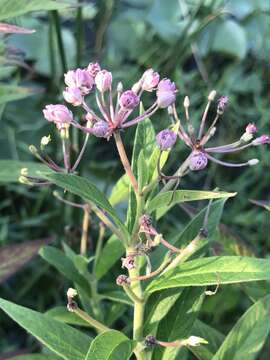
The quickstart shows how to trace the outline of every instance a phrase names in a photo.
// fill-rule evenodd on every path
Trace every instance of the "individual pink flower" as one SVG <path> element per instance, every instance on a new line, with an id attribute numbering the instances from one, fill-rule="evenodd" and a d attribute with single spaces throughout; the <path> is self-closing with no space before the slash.
<path id="1" fill-rule="evenodd" d="M 201 170 L 205 168 L 207 166 L 208 160 L 204 152 L 200 151 L 194 151 L 191 155 L 189 162 L 189 166 L 190 170 L 195 171 Z"/>
<path id="2" fill-rule="evenodd" d="M 51 105 L 46 105 L 46 106 L 43 110 L 44 117 L 49 121 L 55 123 L 58 129 L 61 129 L 67 125 L 71 124 L 70 123 L 73 119 L 73 115 L 71 111 L 65 106 L 60 104 L 55 105 L 49 104 Z"/>
<path id="3" fill-rule="evenodd" d="M 151 92 L 152 91 L 156 88 L 159 82 L 160 77 L 159 74 L 152 69 L 149 69 L 145 71 L 142 77 L 142 80 L 141 87 L 143 90 Z"/>
<path id="4" fill-rule="evenodd" d="M 176 97 L 175 92 L 176 94 L 176 88 L 175 83 L 170 80 L 165 78 L 160 81 L 158 85 L 156 94 L 157 96 L 157 103 L 160 108 L 165 108 L 169 106 L 175 102 Z"/>
<path id="5" fill-rule="evenodd" d="M 176 141 L 177 137 L 176 133 L 171 130 L 167 129 L 164 129 L 158 133 L 156 137 L 156 141 L 158 146 L 162 151 L 167 150 L 173 147 Z"/>
<path id="6" fill-rule="evenodd" d="M 257 129 L 254 123 L 249 123 L 246 127 L 246 133 L 251 134 L 252 134 L 256 133 Z"/>
<path id="7" fill-rule="evenodd" d="M 93 77 L 94 79 L 97 74 L 101 69 L 100 65 L 97 63 L 89 63 L 88 68 L 87 66 L 87 70 L 92 77 Z"/>
<path id="8" fill-rule="evenodd" d="M 75 106 L 78 106 L 82 104 L 83 102 L 83 97 L 80 89 L 76 88 L 67 87 L 63 92 L 63 96 L 66 102 L 70 103 Z"/>
<path id="9" fill-rule="evenodd" d="M 91 129 L 91 133 L 97 137 L 107 137 L 109 128 L 109 126 L 107 122 L 101 120 L 96 122 Z"/>
<path id="10" fill-rule="evenodd" d="M 108 71 L 104 69 L 105 70 L 100 70 L 96 75 L 95 79 L 95 83 L 97 87 L 97 88 L 100 92 L 104 92 L 110 89 L 111 88 L 112 80 L 112 76 L 111 72 Z"/>
<path id="11" fill-rule="evenodd" d="M 120 107 L 129 110 L 131 110 L 138 106 L 140 100 L 136 93 L 131 90 L 127 90 L 121 94 L 119 101 Z"/>
<path id="12" fill-rule="evenodd" d="M 135 268 L 135 257 L 131 255 L 126 256 L 128 257 L 122 258 L 121 257 L 122 264 L 122 268 L 125 268 L 129 270 Z"/>
<path id="13" fill-rule="evenodd" d="M 64 76 L 65 82 L 68 87 L 81 89 L 82 95 L 84 95 L 88 94 L 91 90 L 94 84 L 94 79 L 86 69 L 82 69 L 78 68 L 79 69 L 68 71 Z"/>
<path id="14" fill-rule="evenodd" d="M 270 137 L 267 135 L 263 135 L 257 138 L 252 141 L 252 145 L 257 146 L 257 145 L 270 144 Z"/>

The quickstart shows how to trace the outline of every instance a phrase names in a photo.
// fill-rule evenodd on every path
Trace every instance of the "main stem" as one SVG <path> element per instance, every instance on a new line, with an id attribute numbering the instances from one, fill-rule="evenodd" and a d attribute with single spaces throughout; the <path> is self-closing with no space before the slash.
<path id="1" fill-rule="evenodd" d="M 84 256 L 85 256 L 87 252 L 88 234 L 89 223 L 90 217 L 89 210 L 90 210 L 88 205 L 85 205 L 84 207 L 84 211 L 82 225 L 82 231 L 80 247 L 80 254 Z"/>
<path id="2" fill-rule="evenodd" d="M 122 140 L 119 132 L 117 130 L 114 134 L 115 141 L 117 148 L 121 161 L 126 173 L 129 178 L 135 192 L 136 193 L 138 193 L 138 184 L 136 179 L 131 168 Z"/>

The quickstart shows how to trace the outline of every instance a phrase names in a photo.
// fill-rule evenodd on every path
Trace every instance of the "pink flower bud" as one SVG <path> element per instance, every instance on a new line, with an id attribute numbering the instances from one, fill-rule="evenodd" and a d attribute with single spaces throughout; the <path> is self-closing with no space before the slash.
<path id="1" fill-rule="evenodd" d="M 127 90 L 121 94 L 119 101 L 120 106 L 125 109 L 130 110 L 134 109 L 137 105 L 138 106 L 140 100 L 136 93 L 131 90 Z"/>
<path id="2" fill-rule="evenodd" d="M 143 90 L 152 92 L 154 88 L 158 85 L 160 76 L 159 75 L 159 74 L 152 69 L 149 69 L 145 71 L 142 77 L 142 82 L 141 86 Z"/>
<path id="3" fill-rule="evenodd" d="M 116 284 L 120 286 L 125 285 L 126 285 L 130 284 L 130 280 L 129 280 L 128 276 L 124 275 L 119 275 L 116 280 Z"/>
<path id="4" fill-rule="evenodd" d="M 112 82 L 112 75 L 109 71 L 105 70 L 101 70 L 96 74 L 95 81 L 97 88 L 100 92 L 104 92 L 110 89 Z"/>
<path id="5" fill-rule="evenodd" d="M 168 150 L 168 149 L 173 147 L 176 141 L 177 137 L 176 133 L 168 129 L 164 129 L 157 134 L 156 139 L 157 144 L 161 151 L 162 150 Z"/>
<path id="6" fill-rule="evenodd" d="M 176 97 L 175 92 L 176 94 L 176 87 L 174 82 L 173 81 L 172 83 L 170 79 L 163 79 L 159 82 L 156 94 L 157 96 L 157 103 L 160 108 L 165 108 L 169 106 L 175 102 Z"/>
<path id="7" fill-rule="evenodd" d="M 78 68 L 79 69 L 68 71 L 64 76 L 66 85 L 69 87 L 74 88 L 79 88 L 81 91 L 83 95 L 85 95 L 89 93 L 93 87 L 94 81 L 93 77 L 90 74 L 86 69 L 82 69 Z"/>
<path id="8" fill-rule="evenodd" d="M 92 77 L 93 77 L 94 79 L 97 74 L 101 69 L 100 65 L 97 63 L 89 63 L 88 68 L 87 66 L 87 70 Z"/>
<path id="9" fill-rule="evenodd" d="M 257 129 L 254 123 L 249 123 L 246 127 L 246 133 L 251 134 L 252 134 L 256 133 Z"/>
<path id="10" fill-rule="evenodd" d="M 191 155 L 189 162 L 189 166 L 190 170 L 195 171 L 201 170 L 205 168 L 207 166 L 208 160 L 205 154 L 201 151 L 194 151 Z"/>
<path id="11" fill-rule="evenodd" d="M 73 120 L 73 116 L 71 111 L 65 106 L 60 104 L 54 105 L 50 104 L 52 105 L 46 105 L 46 106 L 43 110 L 44 117 L 49 121 L 55 123 L 58 129 L 65 127 L 65 125 L 69 125 L 69 123 Z"/>
<path id="12" fill-rule="evenodd" d="M 270 144 L 270 137 L 267 135 L 263 135 L 253 140 L 252 143 L 255 147 L 256 146 L 264 144 Z"/>
<path id="13" fill-rule="evenodd" d="M 218 101 L 217 111 L 219 114 L 223 114 L 224 111 L 228 103 L 228 97 L 226 96 L 221 96 Z"/>
<path id="14" fill-rule="evenodd" d="M 66 102 L 73 104 L 71 105 L 77 106 L 81 105 L 83 101 L 83 97 L 79 88 L 75 88 L 67 87 L 63 92 L 63 96 Z"/>
<path id="15" fill-rule="evenodd" d="M 109 127 L 108 123 L 105 121 L 101 120 L 96 122 L 91 129 L 92 134 L 96 136 L 97 137 L 107 137 L 108 133 Z"/>

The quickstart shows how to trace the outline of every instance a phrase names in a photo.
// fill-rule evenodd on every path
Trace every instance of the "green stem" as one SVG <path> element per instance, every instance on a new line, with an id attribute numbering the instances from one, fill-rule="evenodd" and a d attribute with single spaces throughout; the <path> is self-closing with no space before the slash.
<path id="1" fill-rule="evenodd" d="M 81 65 L 83 45 L 83 36 L 84 38 L 83 26 L 82 5 L 81 7 L 82 0 L 78 0 L 78 8 L 76 16 L 76 43 L 77 47 L 76 60 L 77 67 L 80 67 Z"/>
<path id="2" fill-rule="evenodd" d="M 53 43 L 54 35 L 53 37 L 54 33 L 53 18 L 52 14 L 49 14 L 49 33 L 48 37 L 49 47 L 50 68 L 50 75 L 51 73 L 50 81 L 50 85 L 53 92 L 55 89 L 55 81 L 56 67 L 55 60 L 54 41 Z"/>
<path id="3" fill-rule="evenodd" d="M 80 317 L 80 318 L 84 320 L 97 330 L 100 332 L 104 332 L 110 330 L 110 328 L 109 328 L 103 324 L 96 320 L 90 316 L 85 312 L 82 310 L 78 308 L 74 310 L 74 313 Z"/>
<path id="4" fill-rule="evenodd" d="M 87 252 L 88 234 L 89 225 L 90 215 L 90 207 L 86 204 L 84 207 L 84 211 L 82 225 L 82 231 L 80 247 L 80 254 L 84 256 L 85 256 Z"/>
<path id="5" fill-rule="evenodd" d="M 60 20 L 58 11 L 57 10 L 53 10 L 52 12 L 52 16 L 55 27 L 57 39 L 58 46 L 60 54 L 61 63 L 62 65 L 63 73 L 66 73 L 67 71 L 67 64 L 66 57 L 63 40 L 62 36 Z"/>

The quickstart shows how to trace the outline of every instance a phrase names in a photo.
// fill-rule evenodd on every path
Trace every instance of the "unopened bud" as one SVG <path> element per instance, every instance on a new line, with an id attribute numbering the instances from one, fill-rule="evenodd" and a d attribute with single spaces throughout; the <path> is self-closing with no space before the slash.
<path id="1" fill-rule="evenodd" d="M 72 299 L 78 295 L 78 293 L 76 289 L 70 288 L 69 288 L 67 292 L 67 297 L 70 299 Z"/>
<path id="2" fill-rule="evenodd" d="M 27 177 L 23 176 L 20 176 L 18 179 L 18 181 L 22 184 L 32 186 L 34 185 L 34 183 L 30 181 Z"/>
<path id="3" fill-rule="evenodd" d="M 240 137 L 241 142 L 250 142 L 248 141 L 252 140 L 253 136 L 253 134 L 245 132 L 241 137 L 241 139 Z"/>
<path id="4" fill-rule="evenodd" d="M 141 80 L 140 80 L 132 86 L 131 90 L 135 93 L 137 94 L 141 89 Z"/>
<path id="5" fill-rule="evenodd" d="M 146 336 L 146 337 L 144 341 L 145 346 L 149 348 L 151 348 L 157 345 L 157 341 L 155 337 L 151 335 L 150 335 Z"/>
<path id="6" fill-rule="evenodd" d="M 128 277 L 129 276 L 124 275 L 119 275 L 116 280 L 116 284 L 120 286 L 127 285 L 131 284 L 130 283 L 130 281 Z"/>
<path id="7" fill-rule="evenodd" d="M 195 336 L 190 336 L 189 338 L 184 340 L 186 346 L 199 346 L 203 344 L 208 344 L 208 341 L 203 338 Z"/>
<path id="8" fill-rule="evenodd" d="M 22 168 L 20 172 L 21 175 L 24 176 L 28 176 L 28 168 Z"/>
<path id="9" fill-rule="evenodd" d="M 259 162 L 259 160 L 257 159 L 252 159 L 248 161 L 248 165 L 251 166 L 257 165 Z"/>
<path id="10" fill-rule="evenodd" d="M 209 93 L 208 98 L 209 101 L 214 101 L 214 100 L 216 96 L 216 92 L 217 91 L 213 90 Z"/>
<path id="11" fill-rule="evenodd" d="M 252 145 L 256 146 L 265 144 L 269 144 L 270 142 L 270 137 L 267 135 L 263 135 L 257 138 L 252 141 Z"/>
<path id="12" fill-rule="evenodd" d="M 190 106 L 190 101 L 188 96 L 185 96 L 183 104 L 184 107 L 187 108 Z"/>
<path id="13" fill-rule="evenodd" d="M 40 143 L 40 147 L 42 147 L 42 148 L 48 145 L 51 140 L 51 136 L 49 135 L 47 136 L 43 136 L 41 139 Z"/>
<path id="14" fill-rule="evenodd" d="M 34 155 L 38 154 L 38 150 L 37 149 L 34 145 L 30 145 L 29 147 L 29 151 Z"/>
<path id="15" fill-rule="evenodd" d="M 121 81 L 119 83 L 118 81 L 117 87 L 117 91 L 118 93 L 122 93 L 123 91 L 123 85 Z"/>

